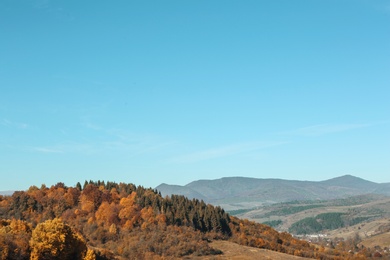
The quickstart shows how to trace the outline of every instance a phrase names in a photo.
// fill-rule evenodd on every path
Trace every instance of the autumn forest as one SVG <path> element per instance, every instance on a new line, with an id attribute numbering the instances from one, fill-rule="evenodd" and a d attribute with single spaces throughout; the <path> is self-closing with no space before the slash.
<path id="1" fill-rule="evenodd" d="M 242 245 L 272 250 L 293 255 L 321 259 L 366 259 L 363 254 L 350 254 L 345 251 L 313 245 L 305 241 L 293 238 L 289 233 L 280 233 L 268 226 L 230 216 L 223 209 L 195 199 L 190 200 L 183 196 L 174 195 L 164 198 L 158 191 L 131 184 L 97 181 L 86 181 L 83 185 L 79 183 L 73 187 L 67 187 L 62 182 L 47 188 L 44 184 L 40 188 L 33 186 L 26 191 L 19 191 L 10 196 L 0 196 L 0 259 L 165 259 L 224 254 L 219 250 L 211 247 L 209 242 L 216 240 L 227 240 Z"/>

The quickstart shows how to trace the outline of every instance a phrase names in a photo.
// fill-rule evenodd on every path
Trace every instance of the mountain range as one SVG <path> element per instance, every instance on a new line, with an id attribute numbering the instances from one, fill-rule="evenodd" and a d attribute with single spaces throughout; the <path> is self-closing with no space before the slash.
<path id="1" fill-rule="evenodd" d="M 241 177 L 229 177 L 213 180 L 201 180 L 195 181 L 183 186 L 177 185 L 161 184 L 155 188 L 164 196 L 175 194 L 179 195 L 183 195 L 189 198 L 196 198 L 215 205 L 219 205 L 223 207 L 227 210 L 233 210 L 247 208 L 251 208 L 263 205 L 289 201 L 316 200 L 325 200 L 334 199 L 366 194 L 375 194 L 390 195 L 390 183 L 376 183 L 357 177 L 350 175 L 346 175 L 323 181 L 306 181 L 275 179 L 264 179 Z"/>

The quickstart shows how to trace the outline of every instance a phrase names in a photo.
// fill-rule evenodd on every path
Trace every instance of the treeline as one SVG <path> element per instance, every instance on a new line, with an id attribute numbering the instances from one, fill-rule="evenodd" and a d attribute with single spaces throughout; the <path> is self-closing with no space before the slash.
<path id="1" fill-rule="evenodd" d="M 156 217 L 163 218 L 166 225 L 188 226 L 192 227 L 203 232 L 214 231 L 219 231 L 225 234 L 229 234 L 229 216 L 224 210 L 219 207 L 214 207 L 196 199 L 190 200 L 183 196 L 172 195 L 170 198 L 162 198 L 161 194 L 155 190 L 129 184 L 109 182 L 100 181 L 96 182 L 91 181 L 83 185 L 82 189 L 80 183 L 77 183 L 76 188 L 66 187 L 63 183 L 59 183 L 49 189 L 43 185 L 40 189 L 34 186 L 30 187 L 29 191 L 20 191 L 16 192 L 9 198 L 7 207 L 2 207 L 0 213 L 2 217 L 13 218 L 30 221 L 35 224 L 44 220 L 62 217 L 68 218 L 75 213 L 72 209 L 77 208 L 77 214 L 83 216 L 87 215 L 98 220 L 103 218 L 106 224 L 120 224 L 127 227 L 131 227 L 140 223 L 141 213 L 145 213 L 147 208 Z"/>
<path id="2" fill-rule="evenodd" d="M 263 217 L 278 216 L 283 216 L 293 214 L 310 209 L 321 207 L 323 206 L 321 205 L 314 204 L 315 205 L 292 206 L 286 206 L 276 210 L 271 211 L 263 215 Z"/>
<path id="3" fill-rule="evenodd" d="M 219 207 L 214 207 L 198 200 L 190 200 L 182 196 L 174 196 L 163 198 L 157 191 L 132 184 L 108 182 L 96 182 L 88 181 L 83 186 L 79 183 L 74 187 L 66 187 L 63 183 L 59 183 L 49 188 L 42 184 L 40 188 L 33 186 L 26 191 L 19 191 L 10 196 L 0 196 L 0 218 L 5 219 L 4 225 L 0 230 L 0 252 L 3 259 L 13 259 L 10 255 L 17 248 L 25 248 L 18 259 L 29 259 L 32 250 L 31 246 L 32 232 L 41 223 L 55 219 L 59 219 L 70 227 L 78 234 L 85 238 L 86 244 L 93 248 L 102 248 L 106 258 L 110 258 L 110 252 L 128 259 L 142 259 L 149 254 L 163 256 L 174 256 L 178 257 L 191 254 L 201 255 L 218 253 L 218 251 L 209 247 L 204 234 L 212 234 L 217 237 L 228 237 L 231 233 L 229 225 L 230 216 Z M 14 219 L 22 222 L 17 222 L 29 227 L 20 232 L 13 229 L 13 223 L 5 224 Z M 94 255 L 103 255 L 98 250 Z M 18 245 L 14 246 L 16 240 L 20 241 Z M 22 234 L 24 239 L 18 238 Z"/>
<path id="4" fill-rule="evenodd" d="M 347 259 L 348 253 L 337 251 L 321 252 L 309 243 L 296 239 L 286 233 L 279 233 L 268 226 L 231 217 L 221 208 L 210 205 L 195 199 L 190 200 L 184 197 L 175 195 L 163 198 L 158 191 L 131 184 L 97 181 L 86 181 L 82 186 L 79 182 L 75 187 L 66 187 L 62 182 L 47 188 L 44 184 L 40 188 L 33 186 L 26 191 L 19 191 L 10 196 L 0 196 L 0 259 L 130 259 L 161 258 L 209 255 L 223 253 L 210 247 L 208 241 L 215 239 L 226 239 L 244 245 L 258 247 L 301 256 L 325 259 Z"/>
<path id="5" fill-rule="evenodd" d="M 267 225 L 274 228 L 282 224 L 283 223 L 282 220 L 272 220 L 268 221 L 262 222 L 262 224 Z"/>
<path id="6" fill-rule="evenodd" d="M 295 234 L 311 234 L 318 233 L 325 230 L 331 230 L 357 224 L 362 222 L 368 219 L 367 217 L 360 217 L 352 218 L 348 216 L 348 214 L 337 212 L 331 213 L 324 213 L 320 214 L 315 217 L 308 217 L 294 223 L 293 223 L 289 229 L 289 232 Z"/>

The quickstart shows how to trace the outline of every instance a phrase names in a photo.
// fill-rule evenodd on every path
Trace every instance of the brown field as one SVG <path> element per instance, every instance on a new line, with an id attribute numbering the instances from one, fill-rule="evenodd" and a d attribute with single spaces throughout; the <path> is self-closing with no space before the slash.
<path id="1" fill-rule="evenodd" d="M 214 241 L 209 245 L 214 248 L 222 251 L 224 253 L 221 255 L 190 258 L 185 259 L 204 259 L 211 260 L 215 259 L 217 260 L 224 259 L 239 260 L 254 259 L 277 260 L 292 260 L 307 259 L 305 258 L 299 257 L 281 253 L 264 249 L 255 248 L 251 247 L 243 246 L 230 242 L 226 241 Z"/>
<path id="2" fill-rule="evenodd" d="M 361 244 L 368 248 L 373 248 L 378 245 L 379 245 L 382 247 L 389 247 L 390 249 L 390 232 L 385 233 L 376 235 L 375 235 L 362 241 L 360 244 Z"/>
<path id="3" fill-rule="evenodd" d="M 352 237 L 357 233 L 363 241 L 364 246 L 365 245 L 364 241 L 377 241 L 376 245 L 385 246 L 390 246 L 390 240 L 382 239 L 374 239 L 382 234 L 386 237 L 386 234 L 389 234 L 388 230 L 390 229 L 390 219 L 386 218 L 384 219 L 380 219 L 376 220 L 366 223 L 361 223 L 353 226 L 342 228 L 335 230 L 327 232 L 329 238 L 334 238 L 338 237 L 346 239 Z M 371 242 L 368 244 L 372 244 Z"/>

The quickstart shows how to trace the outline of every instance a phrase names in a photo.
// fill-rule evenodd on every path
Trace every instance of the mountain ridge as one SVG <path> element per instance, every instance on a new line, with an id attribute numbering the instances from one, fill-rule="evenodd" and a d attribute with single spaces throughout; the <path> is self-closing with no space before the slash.
<path id="1" fill-rule="evenodd" d="M 224 177 L 219 179 L 209 180 L 199 180 L 193 181 L 185 185 L 177 185 L 161 184 L 155 188 L 164 196 L 175 194 L 184 195 L 190 198 L 195 198 L 203 200 L 209 203 L 222 206 L 227 209 L 238 209 L 247 207 L 251 203 L 255 206 L 297 200 L 322 200 L 333 199 L 372 193 L 375 194 L 390 195 L 389 183 L 377 183 L 350 175 L 341 176 L 321 181 L 312 181 L 290 180 L 271 178 L 266 179 L 249 177 Z"/>

